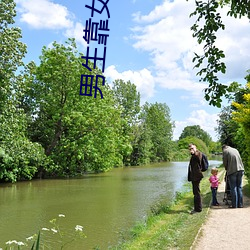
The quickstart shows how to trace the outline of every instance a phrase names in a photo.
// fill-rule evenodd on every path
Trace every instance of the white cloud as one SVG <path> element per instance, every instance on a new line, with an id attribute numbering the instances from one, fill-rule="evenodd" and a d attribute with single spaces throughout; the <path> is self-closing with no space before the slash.
<path id="1" fill-rule="evenodd" d="M 134 71 L 130 70 L 119 73 L 114 65 L 112 65 L 105 69 L 104 75 L 112 82 L 117 79 L 121 79 L 125 81 L 125 82 L 130 81 L 130 82 L 135 84 L 137 88 L 137 91 L 139 91 L 141 95 L 141 101 L 142 103 L 149 98 L 154 95 L 154 88 L 155 82 L 154 78 L 149 70 L 145 68 L 139 71 Z"/>
<path id="2" fill-rule="evenodd" d="M 183 121 L 175 121 L 175 125 L 174 134 L 173 136 L 175 140 L 178 140 L 183 130 L 186 126 L 189 126 L 198 125 L 212 137 L 213 141 L 217 141 L 218 139 L 216 134 L 215 129 L 218 125 L 217 122 L 218 118 L 218 114 L 209 114 L 207 111 L 203 110 L 196 110 L 191 112 L 190 117 Z"/>
<path id="3" fill-rule="evenodd" d="M 18 6 L 18 10 L 21 14 L 20 21 L 27 23 L 31 27 L 35 29 L 40 29 L 59 30 L 63 29 L 63 35 L 67 38 L 75 38 L 77 43 L 83 47 L 83 48 L 87 48 L 87 44 L 83 37 L 84 33 L 83 32 L 84 26 L 79 22 L 74 22 L 74 15 L 70 12 L 68 10 L 65 6 L 58 4 L 52 2 L 48 0 L 38 0 L 34 1 L 30 0 L 17 0 Z"/>
<path id="4" fill-rule="evenodd" d="M 87 43 L 83 38 L 84 33 L 83 32 L 84 27 L 81 23 L 77 22 L 76 22 L 72 28 L 65 30 L 67 31 L 63 34 L 67 37 L 71 37 L 70 38 L 72 37 L 76 39 L 76 43 L 77 41 L 79 45 L 80 44 L 85 48 L 87 47 Z"/>
<path id="5" fill-rule="evenodd" d="M 192 32 L 190 28 L 195 19 L 188 16 L 194 11 L 195 7 L 193 1 L 188 1 L 178 0 L 172 1 L 166 0 L 160 5 L 155 7 L 150 13 L 143 15 L 139 12 L 135 13 L 133 17 L 137 25 L 132 29 L 135 49 L 149 52 L 151 57 L 156 77 L 155 84 L 163 88 L 172 89 L 182 89 L 191 92 L 200 90 L 200 96 L 204 96 L 201 90 L 207 85 L 199 83 L 194 84 L 197 80 L 196 74 L 198 70 L 193 68 L 192 58 L 195 52 L 202 53 L 202 47 L 197 44 L 196 40 L 192 36 Z M 246 74 L 246 70 L 250 68 L 250 62 L 249 58 L 250 50 L 250 39 L 249 35 L 250 29 L 249 21 L 247 18 L 235 19 L 226 15 L 227 9 L 224 8 L 221 12 L 226 27 L 225 31 L 219 32 L 217 42 L 221 49 L 225 50 L 226 58 L 225 60 L 228 65 L 227 74 L 221 76 L 221 81 L 228 81 L 228 77 L 233 80 L 243 79 Z"/>
<path id="6" fill-rule="evenodd" d="M 56 4 L 48 0 L 38 0 L 34 1 L 30 0 L 17 0 L 19 10 L 21 11 L 21 21 L 26 23 L 33 28 L 40 29 L 59 29 L 72 27 L 73 23 L 71 19 L 72 15 L 64 5 Z"/>
<path id="7" fill-rule="evenodd" d="M 250 67 L 250 62 L 249 58 L 250 52 L 250 35 L 249 37 L 250 29 L 250 25 L 248 17 L 243 17 L 240 19 L 236 19 L 232 17 L 226 15 L 228 9 L 224 8 L 221 12 L 223 16 L 223 21 L 225 24 L 225 30 L 219 32 L 218 37 L 216 44 L 220 48 L 224 51 L 226 56 L 225 60 L 227 67 L 227 71 L 225 76 L 223 76 L 227 81 L 231 78 L 231 82 L 237 80 L 246 76 L 246 72 Z"/>
<path id="8" fill-rule="evenodd" d="M 172 2 L 166 1 L 161 5 L 156 7 L 149 14 L 144 16 L 139 13 L 134 14 L 134 20 L 140 23 L 132 30 L 134 33 L 133 38 L 135 42 L 133 46 L 137 49 L 147 51 L 150 53 L 153 64 L 155 79 L 155 84 L 167 89 L 182 89 L 197 95 L 203 96 L 202 91 L 207 85 L 203 84 L 197 82 L 193 68 L 192 59 L 196 45 L 196 41 L 192 38 L 192 34 L 190 29 L 192 22 L 189 16 L 193 9 L 193 4 L 181 0 L 177 0 Z M 193 84 L 195 80 L 197 83 Z"/>
<path id="9" fill-rule="evenodd" d="M 134 13 L 133 15 L 134 21 L 139 22 L 152 22 L 160 19 L 163 18 L 170 12 L 174 5 L 170 3 L 167 1 L 166 1 L 161 5 L 159 5 L 155 7 L 153 11 L 152 11 L 147 15 L 141 15 L 141 12 Z"/>

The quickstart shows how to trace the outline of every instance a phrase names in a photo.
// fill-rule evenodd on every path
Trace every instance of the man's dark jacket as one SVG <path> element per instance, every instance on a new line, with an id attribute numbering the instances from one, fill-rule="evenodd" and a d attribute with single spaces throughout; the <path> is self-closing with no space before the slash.
<path id="1" fill-rule="evenodd" d="M 201 169 L 201 164 L 202 154 L 201 152 L 197 150 L 194 155 L 193 153 L 191 156 L 191 157 L 188 169 L 188 181 L 200 181 L 203 177 L 203 175 Z"/>

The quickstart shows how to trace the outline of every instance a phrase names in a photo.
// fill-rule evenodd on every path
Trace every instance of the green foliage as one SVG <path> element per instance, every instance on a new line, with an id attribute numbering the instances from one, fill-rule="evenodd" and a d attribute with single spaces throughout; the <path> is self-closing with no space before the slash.
<path id="1" fill-rule="evenodd" d="M 229 101 L 232 101 L 232 105 L 227 107 L 223 108 L 219 116 L 218 125 L 217 131 L 220 136 L 220 140 L 221 144 L 227 144 L 234 147 L 238 149 L 241 154 L 245 167 L 246 173 L 249 179 L 250 173 L 250 161 L 249 155 L 250 149 L 248 145 L 249 135 L 250 134 L 249 127 L 250 122 L 249 119 L 249 108 L 250 90 L 249 85 L 250 77 L 249 73 L 245 78 L 248 82 L 245 88 L 240 87 L 240 85 L 234 82 L 235 86 L 237 86 L 234 90 L 234 94 L 230 96 Z"/>
<path id="2" fill-rule="evenodd" d="M 237 145 L 235 141 L 235 137 L 237 132 L 239 128 L 239 124 L 235 121 L 232 118 L 232 109 L 229 105 L 228 107 L 224 107 L 221 111 L 219 115 L 218 126 L 216 130 L 220 137 L 219 140 L 221 143 L 221 145 L 225 144 L 230 145 L 234 147 L 237 147 Z"/>
<path id="3" fill-rule="evenodd" d="M 192 126 L 188 126 L 184 128 L 179 138 L 179 140 L 184 139 L 182 138 L 193 136 L 191 137 L 196 137 L 203 141 L 208 147 L 212 141 L 212 139 L 210 135 L 205 131 L 202 129 L 201 129 L 199 125 L 194 125 Z"/>
<path id="4" fill-rule="evenodd" d="M 33 249 L 38 250 L 39 250 L 40 242 L 40 230 L 37 237 L 37 239 L 33 244 L 31 250 L 35 250 Z"/>
<path id="5" fill-rule="evenodd" d="M 211 142 L 210 147 L 209 145 L 209 149 L 210 153 L 214 154 L 218 154 L 222 152 L 222 147 L 220 146 L 222 146 L 220 142 L 219 141 L 217 142 Z"/>
<path id="6" fill-rule="evenodd" d="M 122 136 L 129 144 L 131 151 L 126 150 L 122 151 L 123 161 L 123 165 L 140 165 L 141 163 L 139 159 L 138 160 L 138 156 L 140 149 L 139 143 L 141 133 L 140 126 L 138 123 L 138 115 L 140 111 L 140 95 L 138 91 L 137 93 L 136 85 L 131 83 L 130 81 L 126 82 L 122 80 L 116 80 L 113 82 L 113 86 L 112 90 L 116 104 L 121 110 L 121 115 L 120 113 L 122 124 L 122 128 L 120 132 Z"/>
<path id="7" fill-rule="evenodd" d="M 19 28 L 13 26 L 14 22 L 14 18 L 16 15 L 15 7 L 16 5 L 13 0 L 2 0 L 0 3 L 0 65 L 0 114 L 8 101 L 13 105 L 12 101 L 15 99 L 9 97 L 14 94 L 13 93 L 14 88 L 17 92 L 19 88 L 17 89 L 19 82 L 15 80 L 17 79 L 16 72 L 19 66 L 23 66 L 22 58 L 25 56 L 26 50 L 26 45 L 21 42 L 20 40 L 22 36 L 21 31 Z"/>
<path id="8" fill-rule="evenodd" d="M 203 141 L 196 137 L 195 137 L 190 136 L 186 137 L 178 141 L 178 145 L 179 149 L 183 149 L 182 150 L 186 149 L 187 152 L 189 152 L 188 147 L 189 144 L 191 143 L 195 144 L 198 150 L 206 154 L 207 156 L 209 153 L 209 151 L 206 145 Z"/>
<path id="9" fill-rule="evenodd" d="M 45 149 L 46 155 L 53 160 L 57 167 L 42 170 L 51 175 L 71 175 L 81 174 L 88 171 L 106 171 L 118 165 L 122 165 L 122 156 L 131 153 L 129 145 L 125 137 L 119 133 L 123 125 L 120 116 L 121 110 L 117 108 L 111 91 L 108 86 L 99 86 L 105 98 L 85 96 L 80 96 L 79 92 L 80 78 L 81 74 L 90 74 L 82 65 L 81 60 L 81 54 L 78 53 L 74 39 L 69 39 L 65 45 L 54 42 L 52 48 L 43 48 L 39 66 L 32 64 L 29 65 L 27 78 L 26 79 L 29 85 L 28 98 L 25 99 L 23 105 L 30 107 L 29 132 L 30 138 L 34 141 L 42 144 Z M 92 74 L 102 74 L 98 69 L 92 71 Z"/>
<path id="10" fill-rule="evenodd" d="M 150 139 L 152 145 L 150 158 L 151 162 L 166 161 L 170 160 L 170 157 L 172 149 L 172 142 L 173 124 L 171 121 L 169 108 L 166 104 L 162 103 L 157 103 L 153 104 L 145 103 L 142 108 L 141 117 L 141 123 L 143 124 L 144 128 L 147 132 Z"/>
<path id="11" fill-rule="evenodd" d="M 216 45 L 216 35 L 219 30 L 225 30 L 225 25 L 223 24 L 219 8 L 220 6 L 222 7 L 226 4 L 230 4 L 230 10 L 227 14 L 236 18 L 240 18 L 243 16 L 248 16 L 250 19 L 250 6 L 248 0 L 241 1 L 233 0 L 227 0 L 221 1 L 213 0 L 207 1 L 203 1 L 196 1 L 196 8 L 194 12 L 189 15 L 198 17 L 190 29 L 193 31 L 193 37 L 197 38 L 198 43 L 200 44 L 204 43 L 203 50 L 203 54 L 199 56 L 196 52 L 192 62 L 196 63 L 194 67 L 199 69 L 197 75 L 201 76 L 200 81 L 204 81 L 209 83 L 209 87 L 205 89 L 205 98 L 210 104 L 214 106 L 221 107 L 221 103 L 222 101 L 221 97 L 227 93 L 227 91 L 231 91 L 229 86 L 219 83 L 218 73 L 224 74 L 226 71 L 226 66 L 223 61 L 225 57 L 223 50 L 219 49 Z"/>
<path id="12" fill-rule="evenodd" d="M 232 116 L 233 120 L 239 124 L 239 128 L 236 135 L 235 136 L 236 141 L 241 143 L 239 150 L 243 156 L 243 160 L 245 164 L 245 170 L 248 177 L 250 176 L 250 159 L 249 155 L 250 151 L 249 143 L 248 142 L 250 138 L 250 131 L 249 127 L 250 121 L 250 90 L 250 82 L 248 82 L 246 86 L 246 88 L 243 92 L 242 98 L 239 98 L 239 96 L 237 96 L 236 101 L 232 102 L 232 105 L 236 110 L 232 112 Z M 245 79 L 249 80 L 249 74 Z M 241 101 L 243 102 L 237 102 L 237 100 Z"/>
<path id="13" fill-rule="evenodd" d="M 250 12 L 249 1 L 247 0 L 240 0 L 242 1 L 234 0 L 225 0 L 220 2 L 223 4 L 230 4 L 230 9 L 228 13 L 228 15 L 233 16 L 236 18 L 241 18 L 243 16 L 248 16 L 249 20 L 250 18 Z"/>
<path id="14" fill-rule="evenodd" d="M 149 129 L 147 129 L 146 125 L 147 124 L 144 123 L 136 125 L 133 128 L 133 142 L 132 140 L 133 151 L 131 154 L 130 159 L 131 165 L 143 165 L 147 164 L 151 162 L 151 153 L 153 146 L 153 144 L 151 140 L 151 133 Z"/>
<path id="15" fill-rule="evenodd" d="M 25 55 L 26 51 L 26 45 L 21 42 L 20 39 L 22 37 L 20 29 L 13 26 L 14 22 L 14 18 L 16 14 L 14 1 L 10 0 L 4 0 L 0 2 L 0 61 L 0 113 L 0 147 L 2 152 L 0 173 L 0 179 L 2 180 L 14 182 L 21 179 L 32 179 L 40 166 L 47 163 L 45 163 L 46 161 L 42 147 L 29 141 L 26 134 L 27 127 L 26 118 L 24 111 L 20 105 L 20 99 L 23 97 L 26 86 L 23 81 L 24 75 L 16 70 L 20 69 L 20 66 L 24 66 L 22 59 Z"/>
<path id="16" fill-rule="evenodd" d="M 199 70 L 197 75 L 201 76 L 200 81 L 204 81 L 209 83 L 209 87 L 205 89 L 205 99 L 215 106 L 220 106 L 221 101 L 220 96 L 226 93 L 227 85 L 219 84 L 218 81 L 217 72 L 225 73 L 226 69 L 225 63 L 221 61 L 225 56 L 223 51 L 219 49 L 215 46 L 216 36 L 216 32 L 221 29 L 224 31 L 225 27 L 221 20 L 221 16 L 218 10 L 219 4 L 216 0 L 206 2 L 202 1 L 196 1 L 196 9 L 190 16 L 198 15 L 197 19 L 195 23 L 191 28 L 193 32 L 193 37 L 197 38 L 198 44 L 205 43 L 203 47 L 204 54 L 199 56 L 196 52 L 192 62 L 196 63 L 194 67 L 199 68 L 204 64 L 207 66 Z M 203 26 L 201 28 L 199 23 Z"/>
<path id="17" fill-rule="evenodd" d="M 126 119 L 129 125 L 137 122 L 137 118 L 140 111 L 140 95 L 138 91 L 137 93 L 136 86 L 136 85 L 130 82 L 131 81 L 125 82 L 124 81 L 120 79 L 114 81 L 112 91 L 113 89 L 114 96 L 117 102 L 120 106 L 122 110 L 121 114 L 122 118 Z"/>
<path id="18" fill-rule="evenodd" d="M 172 160 L 176 161 L 189 160 L 190 156 L 190 152 L 186 149 L 182 149 L 184 148 L 180 149 L 179 148 L 175 151 L 174 152 L 174 153 L 172 157 Z"/>

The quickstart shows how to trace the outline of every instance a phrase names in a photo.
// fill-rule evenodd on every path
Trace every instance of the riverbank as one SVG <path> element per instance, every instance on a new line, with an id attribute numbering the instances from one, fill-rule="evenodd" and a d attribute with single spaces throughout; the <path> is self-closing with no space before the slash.
<path id="1" fill-rule="evenodd" d="M 210 250 L 214 249 L 214 244 L 216 244 L 216 249 L 238 249 L 245 250 L 249 249 L 250 240 L 246 233 L 250 230 L 250 190 L 248 181 L 244 179 L 243 185 L 244 201 L 244 208 L 240 209 L 230 209 L 224 200 L 225 196 L 225 183 L 224 179 L 225 171 L 221 169 L 219 175 L 221 183 L 218 190 L 218 201 L 222 204 L 218 207 L 210 207 L 211 197 L 210 184 L 207 177 L 202 180 L 201 185 L 201 189 L 203 196 L 203 210 L 200 214 L 190 215 L 189 213 L 192 208 L 193 200 L 193 196 L 191 190 L 187 190 L 184 193 L 177 195 L 175 202 L 169 207 L 167 211 L 163 211 L 158 215 L 149 216 L 148 220 L 143 224 L 139 225 L 133 229 L 130 240 L 112 249 L 140 250 L 155 249 L 161 250 L 168 249 L 192 249 L 196 250 L 205 249 Z"/>
<path id="2" fill-rule="evenodd" d="M 130 238 L 116 247 L 110 249 L 120 249 L 133 250 L 144 249 L 142 250 L 151 249 L 157 250 L 170 249 L 190 249 L 198 234 L 200 229 L 205 221 L 206 221 L 210 206 L 211 198 L 210 184 L 207 176 L 201 181 L 201 188 L 203 204 L 203 210 L 200 214 L 190 215 L 190 212 L 193 208 L 193 196 L 190 182 L 185 187 L 185 191 L 177 194 L 175 200 L 171 205 L 166 207 L 162 206 L 157 213 L 154 213 L 149 216 L 145 222 L 140 223 L 131 230 L 130 234 Z M 223 178 L 223 170 L 221 170 L 220 178 Z"/>

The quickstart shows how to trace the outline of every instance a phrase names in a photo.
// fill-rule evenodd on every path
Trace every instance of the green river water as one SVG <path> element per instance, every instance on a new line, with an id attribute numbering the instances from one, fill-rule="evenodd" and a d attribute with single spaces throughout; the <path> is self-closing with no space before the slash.
<path id="1" fill-rule="evenodd" d="M 79 225 L 83 226 L 83 231 L 87 237 L 83 240 L 74 241 L 63 249 L 83 250 L 93 249 L 98 246 L 102 249 L 106 249 L 110 246 L 116 245 L 119 241 L 122 233 L 129 229 L 138 221 L 142 221 L 146 216 L 151 206 L 165 197 L 169 198 L 169 203 L 173 198 L 176 191 L 180 191 L 186 181 L 188 162 L 171 162 L 167 163 L 156 164 L 140 167 L 118 168 L 106 173 L 91 175 L 87 175 L 79 179 L 38 180 L 21 182 L 14 184 L 0 184 L 0 248 L 6 248 L 5 243 L 10 240 L 15 240 L 25 242 L 26 238 L 36 233 L 43 228 L 52 228 L 51 219 L 56 218 L 61 230 L 65 235 L 64 237 L 65 241 L 72 239 L 75 232 L 75 226 Z M 42 239 L 46 239 L 47 249 L 61 249 L 57 243 L 60 239 L 59 234 L 48 231 L 43 231 Z M 210 165 L 219 165 L 220 161 L 210 161 Z M 65 217 L 58 217 L 59 213 L 65 215 Z M 30 249 L 25 246 L 20 249 Z"/>

